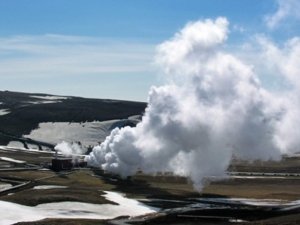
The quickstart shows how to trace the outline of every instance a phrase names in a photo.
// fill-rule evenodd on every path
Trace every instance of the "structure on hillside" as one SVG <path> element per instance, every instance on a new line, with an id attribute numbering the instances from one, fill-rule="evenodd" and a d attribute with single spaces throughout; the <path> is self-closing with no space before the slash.
<path id="1" fill-rule="evenodd" d="M 56 171 L 59 172 L 57 171 L 67 170 L 71 170 L 73 167 L 72 158 L 59 158 L 55 157 L 57 158 L 52 159 L 52 167 L 51 165 L 52 170 Z"/>
<path id="2" fill-rule="evenodd" d="M 54 158 L 52 160 L 52 164 L 51 169 L 57 172 L 64 170 L 72 170 L 70 169 L 81 167 L 79 168 L 85 167 L 87 166 L 87 162 L 82 158 L 76 157 L 71 158 L 61 157 L 58 156 L 58 152 L 56 150 Z"/>

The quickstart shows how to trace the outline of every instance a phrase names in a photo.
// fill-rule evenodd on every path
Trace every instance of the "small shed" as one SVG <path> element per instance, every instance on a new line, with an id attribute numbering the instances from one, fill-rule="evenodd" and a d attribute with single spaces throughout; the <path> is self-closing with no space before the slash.
<path id="1" fill-rule="evenodd" d="M 52 169 L 55 171 L 67 170 L 71 170 L 73 166 L 72 159 L 70 158 L 55 158 L 53 159 L 52 160 Z"/>

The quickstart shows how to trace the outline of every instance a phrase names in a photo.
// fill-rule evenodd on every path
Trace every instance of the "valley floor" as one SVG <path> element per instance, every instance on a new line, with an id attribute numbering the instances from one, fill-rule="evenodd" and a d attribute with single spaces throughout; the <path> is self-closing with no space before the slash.
<path id="1" fill-rule="evenodd" d="M 70 225 L 99 224 L 126 224 L 135 220 L 136 224 L 161 224 L 232 224 L 244 214 L 243 218 L 249 222 L 244 224 L 300 224 L 299 203 L 295 202 L 300 199 L 300 181 L 299 170 L 300 160 L 299 156 L 291 157 L 284 157 L 281 162 L 255 162 L 250 164 L 245 162 L 234 161 L 229 169 L 228 177 L 221 180 L 211 182 L 199 193 L 194 190 L 192 185 L 187 179 L 166 174 L 161 174 L 154 176 L 145 175 L 141 173 L 125 180 L 97 169 L 89 168 L 75 169 L 70 171 L 56 172 L 43 168 L 50 163 L 53 156 L 52 152 L 1 147 L 0 152 L 0 206 L 7 202 L 7 206 L 17 206 L 34 214 L 34 209 L 48 206 L 58 210 L 60 206 L 65 208 L 65 212 L 61 211 L 60 219 L 54 215 L 32 219 L 41 221 L 29 222 L 22 222 L 16 210 L 11 210 L 17 220 L 5 222 L 2 215 L 0 225 L 18 223 L 19 224 L 66 224 Z M 111 208 L 115 208 L 119 212 L 106 217 L 91 218 L 89 203 L 97 206 L 98 214 L 109 214 Z M 279 212 L 274 208 L 287 207 L 288 203 L 295 208 L 285 213 Z M 105 220 L 126 215 L 137 216 L 132 221 L 127 218 L 116 220 Z M 123 193 L 125 197 L 113 198 L 109 197 L 107 193 Z M 74 215 L 71 220 L 67 218 L 72 209 Z M 77 209 L 73 208 L 77 203 L 81 203 Z M 138 216 L 150 212 L 150 216 Z M 69 205 L 58 205 L 69 201 Z M 126 207 L 121 209 L 115 207 Z M 231 200 L 225 203 L 224 200 Z M 193 204 L 194 209 L 190 210 Z M 273 213 L 266 213 L 268 210 Z M 132 211 L 141 213 L 135 214 Z M 86 215 L 76 217 L 76 215 Z M 132 203 L 127 205 L 128 201 Z M 40 215 L 39 211 L 35 211 Z"/>

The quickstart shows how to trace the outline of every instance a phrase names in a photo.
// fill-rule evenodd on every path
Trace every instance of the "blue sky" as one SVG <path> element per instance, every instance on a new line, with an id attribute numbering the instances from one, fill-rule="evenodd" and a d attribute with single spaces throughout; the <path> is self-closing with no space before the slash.
<path id="1" fill-rule="evenodd" d="M 140 0 L 13 0 L 0 0 L 0 89 L 31 92 L 43 92 L 64 95 L 72 95 L 99 98 L 125 99 L 140 101 L 146 101 L 148 91 L 151 85 L 157 85 L 163 82 L 163 78 L 153 62 L 155 53 L 155 46 L 171 37 L 189 21 L 222 16 L 226 17 L 230 23 L 230 36 L 228 42 L 231 46 L 243 43 L 253 36 L 262 34 L 279 43 L 300 33 L 300 28 L 299 24 L 300 16 L 297 0 L 164 0 L 158 1 Z"/>
<path id="2" fill-rule="evenodd" d="M 235 21 L 236 24 L 246 25 L 250 28 L 257 30 L 264 29 L 260 25 L 264 15 L 273 11 L 276 7 L 273 0 L 201 0 L 165 0 L 161 1 L 139 0 L 71 0 L 47 0 L 43 1 L 35 0 L 1 0 L 0 5 L 1 14 L 0 17 L 0 34 L 5 35 L 28 34 L 37 35 L 50 34 L 78 35 L 108 38 L 120 38 L 139 39 L 156 43 L 170 37 L 187 22 L 205 18 L 214 18 L 218 16 L 225 16 L 231 21 Z"/>

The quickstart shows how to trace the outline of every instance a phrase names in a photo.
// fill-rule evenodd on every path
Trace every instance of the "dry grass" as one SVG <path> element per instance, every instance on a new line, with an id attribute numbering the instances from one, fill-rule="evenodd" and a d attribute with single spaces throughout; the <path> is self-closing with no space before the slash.
<path id="1" fill-rule="evenodd" d="M 275 179 L 267 178 L 263 179 L 233 179 L 217 182 L 212 183 L 203 189 L 202 193 L 207 194 L 214 194 L 226 196 L 231 197 L 252 198 L 265 199 L 272 199 L 295 200 L 300 199 L 300 179 L 298 178 Z"/>
<path id="2" fill-rule="evenodd" d="M 0 177 L 3 177 L 14 180 L 32 181 L 32 184 L 23 189 L 16 190 L 14 195 L 10 195 L 0 196 L 0 200 L 9 201 L 32 206 L 45 203 L 64 201 L 75 201 L 100 204 L 109 203 L 102 195 L 104 191 L 109 191 L 109 190 L 121 192 L 132 198 L 160 198 L 176 200 L 192 197 L 211 196 L 271 199 L 295 200 L 300 199 L 300 177 L 288 177 L 284 179 L 270 178 L 248 179 L 230 179 L 209 183 L 200 193 L 195 191 L 191 183 L 185 178 L 168 175 L 151 176 L 140 174 L 134 176 L 127 180 L 123 180 L 99 170 L 82 169 L 68 172 L 56 173 L 52 171 L 20 171 L 0 172 Z M 287 158 L 280 162 L 255 162 L 251 164 L 242 162 L 234 162 L 230 170 L 241 171 L 270 172 L 274 171 L 281 172 L 295 172 L 299 166 L 299 158 Z M 20 223 L 18 224 L 35 225 L 45 224 L 46 225 L 59 224 L 68 225 L 105 224 L 108 222 L 96 220 L 68 220 L 49 219 L 37 222 Z M 295 216 L 291 215 L 290 217 L 276 218 L 252 224 L 268 224 L 272 225 L 279 224 L 284 224 L 284 219 L 291 222 L 286 224 L 298 224 L 299 216 Z M 31 188 L 37 185 L 57 185 L 66 186 L 67 188 L 61 189 L 35 190 Z M 27 154 L 26 159 L 30 162 L 38 162 L 42 159 L 39 155 L 33 154 Z M 0 156 L 4 156 L 22 160 L 17 153 L 15 157 L 4 153 L 0 152 Z M 160 207 L 175 207 L 165 203 Z M 20 157 L 22 157 L 27 153 L 22 153 Z"/>
<path id="3" fill-rule="evenodd" d="M 35 181 L 33 180 L 44 178 L 44 177 L 55 176 L 55 174 L 54 172 L 49 170 L 45 171 L 33 170 L 34 171 L 27 170 L 29 171 L 0 171 L 0 177 L 5 177 L 11 179 L 22 180 Z"/>
<path id="4" fill-rule="evenodd" d="M 1 157 L 5 157 L 12 158 L 18 160 L 25 161 L 26 163 L 39 165 L 42 163 L 48 162 L 49 164 L 51 161 L 51 157 L 54 155 L 50 152 L 51 153 L 43 152 L 35 152 L 17 151 L 18 152 L 12 151 L 1 151 L 0 154 Z"/>
<path id="5" fill-rule="evenodd" d="M 252 222 L 247 223 L 243 223 L 240 225 L 299 225 L 300 223 L 300 214 L 293 214 L 291 215 L 283 216 L 272 218 L 269 219 Z"/>
<path id="6" fill-rule="evenodd" d="M 57 174 L 57 176 L 42 180 L 34 182 L 34 186 L 33 184 L 30 188 L 24 190 L 18 191 L 13 195 L 8 195 L 0 197 L 1 200 L 9 201 L 29 206 L 33 206 L 44 203 L 67 201 L 74 201 L 92 203 L 98 204 L 111 203 L 101 196 L 104 194 L 102 190 L 110 190 L 113 186 L 106 184 L 98 178 L 91 176 L 91 171 L 74 171 L 73 173 L 65 174 Z M 31 188 L 37 185 L 58 185 L 67 186 L 67 188 L 59 189 L 42 189 L 37 190 Z M 26 179 L 30 178 L 33 180 L 38 177 L 42 177 L 39 171 L 31 171 L 31 174 L 25 173 Z M 46 173 L 46 175 L 56 175 L 52 173 Z"/>

